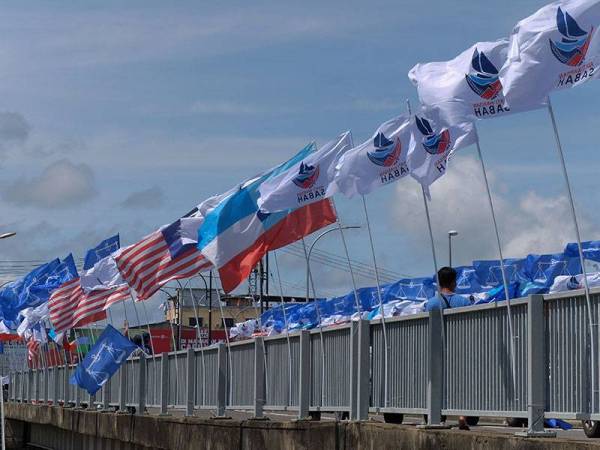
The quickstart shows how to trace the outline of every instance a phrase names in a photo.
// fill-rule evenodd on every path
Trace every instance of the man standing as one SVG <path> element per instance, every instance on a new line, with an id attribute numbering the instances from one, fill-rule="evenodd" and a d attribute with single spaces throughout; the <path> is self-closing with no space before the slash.
<path id="1" fill-rule="evenodd" d="M 427 300 L 424 309 L 428 311 L 466 306 L 470 306 L 471 304 L 470 300 L 461 295 L 455 294 L 457 274 L 456 270 L 450 267 L 443 267 L 438 272 L 439 292 L 433 297 Z M 469 430 L 469 427 L 466 422 L 466 417 L 462 416 L 459 419 L 459 424 L 458 428 L 462 430 Z"/>
<path id="2" fill-rule="evenodd" d="M 455 294 L 457 274 L 456 270 L 450 267 L 443 267 L 438 272 L 439 292 L 433 297 L 427 300 L 425 307 L 425 311 L 429 311 L 439 309 L 453 308 L 465 306 L 470 306 L 471 302 L 463 296 Z"/>

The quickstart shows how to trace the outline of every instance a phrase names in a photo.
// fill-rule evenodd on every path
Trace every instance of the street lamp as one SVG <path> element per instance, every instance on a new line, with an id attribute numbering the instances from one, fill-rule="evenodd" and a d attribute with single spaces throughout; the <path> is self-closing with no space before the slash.
<path id="1" fill-rule="evenodd" d="M 459 234 L 458 231 L 454 230 L 450 230 L 449 232 L 448 230 L 449 250 L 449 267 L 452 267 L 452 237 L 454 237 L 458 235 Z"/>
<path id="2" fill-rule="evenodd" d="M 16 232 L 6 232 L 8 233 L 4 233 L 0 234 L 0 239 L 3 239 L 11 237 L 16 235 Z"/>
<path id="3" fill-rule="evenodd" d="M 349 229 L 360 229 L 361 227 L 357 225 L 351 226 L 346 226 L 331 228 L 321 233 L 313 242 L 309 248 L 306 258 L 306 302 L 308 302 L 310 293 L 309 292 L 310 270 L 310 257 L 313 249 L 315 245 L 321 238 L 330 233 L 337 230 L 341 231 Z"/>

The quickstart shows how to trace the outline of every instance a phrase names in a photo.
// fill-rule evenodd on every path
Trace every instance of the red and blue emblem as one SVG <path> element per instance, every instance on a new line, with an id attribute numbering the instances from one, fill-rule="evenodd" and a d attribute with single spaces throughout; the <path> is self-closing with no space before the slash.
<path id="1" fill-rule="evenodd" d="M 422 142 L 424 148 L 429 154 L 436 155 L 445 153 L 450 148 L 450 133 L 448 129 L 443 129 L 440 133 L 435 133 L 431 125 L 427 119 L 415 116 L 416 124 L 419 130 L 424 136 Z"/>
<path id="2" fill-rule="evenodd" d="M 502 90 L 502 85 L 499 79 L 498 70 L 485 54 L 482 50 L 480 53 L 476 47 L 473 55 L 471 64 L 473 72 L 465 76 L 467 82 L 470 88 L 478 95 L 482 98 L 488 100 L 494 100 Z"/>
<path id="3" fill-rule="evenodd" d="M 557 27 L 562 36 L 561 41 L 556 41 L 550 40 L 550 47 L 553 54 L 560 62 L 566 65 L 574 67 L 580 66 L 583 63 L 588 50 L 593 33 L 593 26 L 589 33 L 584 31 L 577 23 L 573 17 L 559 7 L 557 11 Z"/>
<path id="4" fill-rule="evenodd" d="M 309 189 L 314 186 L 319 176 L 319 169 L 318 165 L 313 166 L 302 162 L 300 166 L 298 175 L 292 179 L 293 183 L 299 187 L 303 189 Z"/>
<path id="5" fill-rule="evenodd" d="M 393 166 L 399 159 L 401 152 L 401 143 L 399 138 L 394 141 L 387 139 L 384 134 L 380 132 L 375 137 L 373 143 L 375 150 L 366 152 L 370 161 L 379 166 L 386 167 Z"/>

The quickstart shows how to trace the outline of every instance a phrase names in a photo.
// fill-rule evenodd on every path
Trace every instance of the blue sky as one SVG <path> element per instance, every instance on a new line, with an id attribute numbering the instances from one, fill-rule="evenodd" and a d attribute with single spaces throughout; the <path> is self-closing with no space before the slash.
<path id="1" fill-rule="evenodd" d="M 490 4 L 474 1 L 304 2 L 294 5 L 281 2 L 101 2 L 33 2 L 1 4 L 0 45 L 0 182 L 1 230 L 17 230 L 17 237 L 1 242 L 3 260 L 40 260 L 73 252 L 78 256 L 110 234 L 119 231 L 126 245 L 183 214 L 209 196 L 227 190 L 237 182 L 288 158 L 312 139 L 321 144 L 350 128 L 356 142 L 366 140 L 380 123 L 405 111 L 405 99 L 417 104 L 416 92 L 405 75 L 415 63 L 450 59 L 475 42 L 507 36 L 515 23 L 547 3 L 536 0 Z M 489 170 L 507 257 L 560 250 L 566 241 L 574 239 L 548 115 L 544 110 L 478 123 L 482 147 Z M 497 256 L 475 148 L 468 148 L 456 156 L 446 177 L 433 186 L 432 212 L 440 262 L 447 262 L 446 231 L 457 228 L 455 261 L 459 264 Z M 597 185 L 600 131 L 600 82 L 553 95 L 553 99 L 585 237 L 600 239 Z M 379 265 L 398 274 L 422 276 L 433 272 L 421 199 L 415 181 L 405 179 L 368 197 Z M 349 235 L 351 257 L 369 263 L 370 255 L 360 200 L 336 199 L 343 223 L 364 225 Z M 351 288 L 348 273 L 317 266 L 316 274 L 321 295 L 345 292 Z M 302 260 L 281 252 L 279 262 L 287 293 L 302 293 Z M 318 247 L 342 256 L 339 238 L 331 235 Z M 359 285 L 374 284 L 374 279 L 359 278 Z"/>

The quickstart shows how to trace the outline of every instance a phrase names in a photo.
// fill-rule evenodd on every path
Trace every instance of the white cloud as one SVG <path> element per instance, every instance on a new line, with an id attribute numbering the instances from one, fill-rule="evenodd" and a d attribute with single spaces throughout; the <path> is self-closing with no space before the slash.
<path id="1" fill-rule="evenodd" d="M 96 195 L 94 172 L 87 164 L 75 164 L 65 158 L 47 166 L 40 175 L 27 179 L 21 178 L 5 189 L 2 195 L 6 201 L 14 204 L 48 208 L 60 208 L 78 205 L 88 200 Z"/>
<path id="2" fill-rule="evenodd" d="M 157 186 L 153 186 L 153 187 L 139 191 L 134 192 L 127 196 L 120 204 L 120 206 L 127 209 L 134 208 L 154 208 L 163 204 L 164 194 L 162 189 Z"/>
<path id="3" fill-rule="evenodd" d="M 447 174 L 432 186 L 430 209 L 439 263 L 447 262 L 448 230 L 455 229 L 461 234 L 453 240 L 453 263 L 468 264 L 474 259 L 498 258 L 498 251 L 488 202 L 479 162 L 471 156 L 457 156 L 451 163 Z M 517 199 L 509 197 L 505 186 L 497 180 L 494 171 L 488 171 L 496 214 L 505 257 L 521 257 L 531 253 L 545 253 L 560 252 L 566 243 L 575 241 L 575 233 L 571 218 L 569 205 L 566 196 L 550 197 L 531 191 L 522 193 Z M 414 182 L 398 182 L 396 189 L 396 201 L 393 213 L 394 222 L 414 248 L 411 250 L 425 257 L 430 250 L 422 197 Z M 593 237 L 599 233 L 600 229 L 584 216 L 579 216 L 583 236 Z"/>

